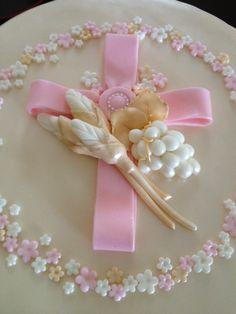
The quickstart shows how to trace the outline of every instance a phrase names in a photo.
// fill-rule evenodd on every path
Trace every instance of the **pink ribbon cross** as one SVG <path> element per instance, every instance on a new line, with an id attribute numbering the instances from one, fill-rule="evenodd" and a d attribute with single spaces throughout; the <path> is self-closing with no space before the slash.
<path id="1" fill-rule="evenodd" d="M 132 252 L 135 250 L 136 210 L 137 197 L 132 188 L 115 167 L 107 164 L 100 160 L 98 162 L 97 183 L 97 187 L 94 218 L 93 237 L 93 246 L 94 250 L 102 250 Z M 88 97 L 100 106 L 108 118 L 109 118 L 112 111 L 127 106 L 135 96 L 132 89 L 136 81 L 138 60 L 138 55 L 139 41 L 137 36 L 133 35 L 129 35 L 107 34 L 105 42 L 104 63 L 105 90 L 101 96 L 92 91 L 86 90 L 80 90 L 80 92 Z M 166 122 L 170 125 L 195 126 L 207 126 L 212 122 L 212 118 L 210 94 L 207 89 L 194 87 L 170 91 L 164 93 L 160 93 L 161 98 L 169 105 L 169 114 Z M 37 80 L 32 82 L 29 95 L 27 107 L 28 112 L 35 116 L 41 113 L 71 117 L 70 110 L 66 102 L 65 94 L 68 89 L 55 83 L 43 80 Z"/>

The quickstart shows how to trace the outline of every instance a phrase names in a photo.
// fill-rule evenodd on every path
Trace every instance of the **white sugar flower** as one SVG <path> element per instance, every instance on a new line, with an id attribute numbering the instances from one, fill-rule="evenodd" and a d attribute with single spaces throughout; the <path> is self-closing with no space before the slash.
<path id="1" fill-rule="evenodd" d="M 166 273 L 171 270 L 172 270 L 173 266 L 172 266 L 170 258 L 166 257 L 160 257 L 159 259 L 159 263 L 157 263 L 156 267 L 164 273 Z"/>
<path id="2" fill-rule="evenodd" d="M 47 49 L 49 53 L 53 53 L 57 51 L 58 46 L 57 43 L 51 41 L 51 43 L 50 41 L 47 45 Z"/>
<path id="3" fill-rule="evenodd" d="M 111 24 L 107 22 L 103 23 L 101 26 L 101 30 L 103 33 L 107 33 L 111 31 L 112 27 L 112 24 Z"/>
<path id="4" fill-rule="evenodd" d="M 81 40 L 76 40 L 75 43 L 75 47 L 80 48 L 84 45 L 84 42 Z"/>
<path id="5" fill-rule="evenodd" d="M 123 284 L 125 292 L 129 292 L 134 293 L 136 290 L 137 284 L 138 286 L 138 281 L 131 275 L 127 276 L 129 277 L 123 279 Z"/>
<path id="6" fill-rule="evenodd" d="M 235 102 L 236 102 L 236 91 L 231 91 L 230 95 L 230 99 Z"/>
<path id="7" fill-rule="evenodd" d="M 15 79 L 14 86 L 18 88 L 22 88 L 24 84 L 23 80 L 19 79 L 17 79 L 16 81 Z"/>
<path id="8" fill-rule="evenodd" d="M 162 43 L 168 36 L 164 28 L 160 27 L 162 28 L 153 28 L 151 35 L 151 37 L 152 39 L 157 41 L 158 43 Z"/>
<path id="9" fill-rule="evenodd" d="M 142 17 L 138 16 L 137 16 L 133 18 L 133 23 L 137 25 L 140 25 L 142 22 Z"/>
<path id="10" fill-rule="evenodd" d="M 17 263 L 18 258 L 17 255 L 13 254 L 10 254 L 6 259 L 6 260 L 8 267 L 12 267 L 16 265 Z"/>
<path id="11" fill-rule="evenodd" d="M 156 91 L 156 87 L 154 86 L 154 82 L 146 79 L 143 79 L 140 84 L 139 82 L 136 86 L 139 89 L 146 89 L 154 92 Z"/>
<path id="12" fill-rule="evenodd" d="M 49 61 L 50 63 L 54 63 L 54 64 L 58 62 L 59 62 L 59 57 L 55 54 L 49 56 Z"/>
<path id="13" fill-rule="evenodd" d="M 5 91 L 9 90 L 12 86 L 11 82 L 7 79 L 8 80 L 0 80 L 0 91 Z"/>
<path id="14" fill-rule="evenodd" d="M 11 237 L 17 237 L 20 232 L 22 231 L 22 229 L 18 222 L 13 222 L 12 224 L 8 224 L 7 227 L 7 235 Z"/>
<path id="15" fill-rule="evenodd" d="M 189 46 L 193 41 L 194 40 L 190 37 L 192 36 L 186 35 L 182 37 L 182 40 L 185 46 Z"/>
<path id="16" fill-rule="evenodd" d="M 147 268 L 144 272 L 137 275 L 136 278 L 138 282 L 137 289 L 140 292 L 147 292 L 148 294 L 152 294 L 155 292 L 157 284 L 158 284 L 158 279 L 157 277 L 152 275 L 152 271 L 148 269 Z"/>
<path id="17" fill-rule="evenodd" d="M 107 296 L 108 292 L 112 289 L 111 288 L 107 279 L 103 279 L 105 280 L 99 280 L 97 281 L 97 285 L 95 289 L 95 292 L 100 295 L 104 297 Z"/>
<path id="18" fill-rule="evenodd" d="M 12 76 L 15 77 L 25 77 L 27 70 L 27 65 L 23 64 L 19 61 L 18 60 L 15 64 L 10 66 L 10 68 L 12 72 Z"/>
<path id="19" fill-rule="evenodd" d="M 230 246 L 230 243 L 228 242 L 224 242 L 226 243 L 220 244 L 218 245 L 219 255 L 220 257 L 224 257 L 226 259 L 230 259 L 232 256 L 234 252 L 234 248 Z"/>
<path id="20" fill-rule="evenodd" d="M 33 59 L 36 63 L 40 64 L 45 62 L 45 55 L 42 53 L 36 53 L 33 58 Z"/>
<path id="21" fill-rule="evenodd" d="M 3 138 L 0 138 L 0 146 L 3 146 L 4 143 Z M 0 206 L 0 214 L 2 209 Z"/>
<path id="22" fill-rule="evenodd" d="M 40 245 L 43 246 L 49 246 L 52 240 L 52 239 L 49 235 L 45 234 L 41 236 L 40 239 Z"/>
<path id="23" fill-rule="evenodd" d="M 141 31 L 142 30 L 138 30 L 137 32 L 136 30 L 134 34 L 138 36 L 139 40 L 141 41 L 145 39 L 146 33 Z"/>
<path id="24" fill-rule="evenodd" d="M 192 259 L 194 263 L 194 271 L 197 273 L 203 272 L 207 274 L 208 273 L 211 271 L 211 266 L 213 263 L 213 258 L 207 255 L 206 254 L 205 252 L 201 250 L 200 252 L 199 250 L 197 254 L 192 256 Z"/>
<path id="25" fill-rule="evenodd" d="M 9 212 L 11 216 L 18 216 L 20 214 L 21 208 L 20 206 L 16 204 L 12 204 L 9 208 Z"/>
<path id="26" fill-rule="evenodd" d="M 224 200 L 223 204 L 224 202 L 224 206 L 225 208 L 230 210 L 230 209 L 236 205 L 234 201 L 231 199 L 228 199 Z"/>
<path id="27" fill-rule="evenodd" d="M 28 54 L 32 54 L 33 52 L 33 47 L 29 46 L 26 46 L 23 51 L 24 51 L 24 53 Z"/>
<path id="28" fill-rule="evenodd" d="M 46 271 L 47 267 L 46 268 L 47 262 L 47 260 L 45 259 L 40 258 L 42 257 L 37 257 L 34 262 L 33 261 L 31 265 L 34 270 L 35 273 L 38 274 Z"/>
<path id="29" fill-rule="evenodd" d="M 58 38 L 58 34 L 54 33 L 51 33 L 49 36 L 49 40 L 53 42 L 56 42 Z"/>
<path id="30" fill-rule="evenodd" d="M 170 24 L 168 24 L 164 26 L 165 31 L 167 32 L 171 32 L 173 30 L 173 26 Z"/>
<path id="31" fill-rule="evenodd" d="M 72 26 L 71 29 L 71 33 L 76 36 L 79 36 L 81 34 L 82 28 L 80 25 L 74 25 L 76 26 Z"/>
<path id="32" fill-rule="evenodd" d="M 204 54 L 203 57 L 203 58 L 206 63 L 211 63 L 209 64 L 213 63 L 216 58 L 214 54 L 212 52 L 208 52 Z"/>
<path id="33" fill-rule="evenodd" d="M 79 272 L 80 265 L 78 261 L 77 263 L 74 259 L 71 259 L 66 265 L 65 263 L 65 268 L 67 271 L 67 275 L 77 275 Z"/>
<path id="34" fill-rule="evenodd" d="M 75 289 L 75 284 L 72 282 L 66 282 L 63 286 L 63 288 L 65 295 L 69 295 L 74 293 Z"/>
<path id="35" fill-rule="evenodd" d="M 219 240 L 220 239 L 223 244 L 231 242 L 230 241 L 230 237 L 229 233 L 222 231 L 221 231 L 218 236 Z"/>
<path id="36" fill-rule="evenodd" d="M 83 75 L 80 80 L 83 85 L 88 88 L 92 87 L 94 84 L 98 83 L 97 74 L 96 72 L 85 71 Z"/>
<path id="37" fill-rule="evenodd" d="M 3 198 L 0 197 L 0 214 L 2 212 L 4 207 L 6 206 L 7 202 L 7 200 Z"/>
<path id="38" fill-rule="evenodd" d="M 230 66 L 227 66 L 223 67 L 223 72 L 222 72 L 224 76 L 229 77 L 230 77 L 235 73 L 234 69 Z"/>

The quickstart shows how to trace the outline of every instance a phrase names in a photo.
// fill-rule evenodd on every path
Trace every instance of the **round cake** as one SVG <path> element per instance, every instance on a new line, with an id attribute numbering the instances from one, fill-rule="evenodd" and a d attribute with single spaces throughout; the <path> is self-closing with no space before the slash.
<path id="1" fill-rule="evenodd" d="M 157 313 L 207 314 L 234 313 L 236 264 L 233 239 L 236 235 L 236 207 L 234 201 L 236 187 L 235 148 L 236 90 L 235 29 L 216 18 L 194 7 L 174 1 L 140 0 L 136 1 L 88 0 L 84 2 L 59 0 L 31 10 L 18 16 L 1 26 L 0 94 L 0 163 L 1 167 L 0 200 L 0 269 L 1 283 L 0 296 L 2 313 L 110 313 Z M 185 141 L 194 147 L 195 157 L 201 165 L 201 173 L 184 180 L 177 176 L 169 178 L 157 171 L 147 175 L 156 186 L 172 196 L 168 202 L 175 211 L 193 222 L 192 229 L 198 228 L 193 232 L 176 223 L 175 231 L 169 228 L 156 217 L 145 203 L 138 197 L 137 212 L 132 212 L 132 221 L 121 221 L 121 216 L 117 213 L 117 224 L 123 223 L 124 233 L 128 224 L 132 229 L 133 242 L 120 249 L 102 249 L 101 241 L 95 242 L 93 232 L 100 232 L 94 225 L 95 201 L 99 202 L 97 178 L 99 171 L 109 169 L 94 157 L 74 153 L 54 136 L 42 128 L 34 116 L 38 114 L 30 108 L 36 103 L 41 109 L 49 98 L 57 100 L 55 95 L 67 87 L 70 92 L 87 88 L 89 100 L 92 92 L 94 104 L 104 95 L 104 57 L 110 34 L 132 36 L 139 48 L 138 62 L 140 81 L 135 83 L 138 98 L 142 89 L 160 93 L 161 99 L 175 90 L 180 92 L 182 98 L 190 88 L 195 93 L 204 92 L 211 110 L 207 112 L 207 124 L 200 115 L 199 123 L 177 123 L 168 127 L 184 134 Z M 119 93 L 108 94 L 107 100 L 111 107 L 121 103 L 129 106 L 129 92 L 120 88 Z M 127 45 L 110 54 L 112 62 L 121 55 L 125 56 L 129 49 Z M 107 183 L 114 192 L 120 183 L 107 176 Z M 123 199 L 123 194 L 113 197 L 114 209 Z M 50 90 L 37 93 L 39 84 L 45 88 L 44 82 Z M 179 100 L 191 104 L 194 98 L 189 97 Z M 124 58 L 122 66 L 128 68 L 130 63 Z M 60 104 L 54 103 L 55 108 Z"/>

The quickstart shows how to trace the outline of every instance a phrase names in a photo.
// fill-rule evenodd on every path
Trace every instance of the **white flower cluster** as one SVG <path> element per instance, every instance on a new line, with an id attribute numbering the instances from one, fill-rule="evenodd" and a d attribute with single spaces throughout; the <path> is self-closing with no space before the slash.
<path id="1" fill-rule="evenodd" d="M 131 148 L 132 155 L 138 160 L 138 165 L 143 173 L 149 173 L 151 170 L 156 171 L 160 170 L 163 175 L 168 178 L 172 178 L 176 175 L 183 179 L 190 177 L 193 174 L 197 175 L 200 171 L 200 164 L 193 157 L 194 153 L 194 149 L 191 145 L 183 143 L 185 142 L 184 135 L 178 131 L 172 130 L 168 131 L 168 129 L 164 122 L 156 120 L 147 127 L 142 130 L 138 129 L 134 129 L 129 132 L 129 139 L 133 144 Z"/>

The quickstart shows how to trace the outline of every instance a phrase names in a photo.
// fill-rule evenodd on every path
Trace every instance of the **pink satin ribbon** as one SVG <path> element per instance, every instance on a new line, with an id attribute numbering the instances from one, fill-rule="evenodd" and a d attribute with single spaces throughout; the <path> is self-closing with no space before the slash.
<path id="1" fill-rule="evenodd" d="M 98 161 L 97 188 L 94 218 L 93 243 L 94 250 L 104 250 L 132 252 L 135 248 L 136 202 L 137 200 L 136 195 L 131 187 L 118 171 L 112 166 L 106 164 L 102 161 Z M 107 90 L 100 96 L 96 92 L 85 90 L 79 91 L 98 104 L 109 118 L 112 108 L 116 109 L 125 106 L 128 98 L 128 102 L 135 96 L 131 90 L 134 84 L 136 79 L 138 59 L 138 40 L 136 36 L 132 35 L 120 35 L 110 34 L 106 36 L 105 47 L 104 72 Z M 168 125 L 203 126 L 209 125 L 212 121 L 211 103 L 209 91 L 203 88 L 187 88 L 160 93 L 161 98 L 169 105 L 169 113 L 167 121 Z M 34 116 L 40 113 L 47 113 L 55 115 L 63 115 L 71 117 L 70 110 L 65 99 L 65 93 L 68 88 L 49 81 L 41 80 L 33 81 L 30 90 L 27 107 L 28 112 Z"/>

